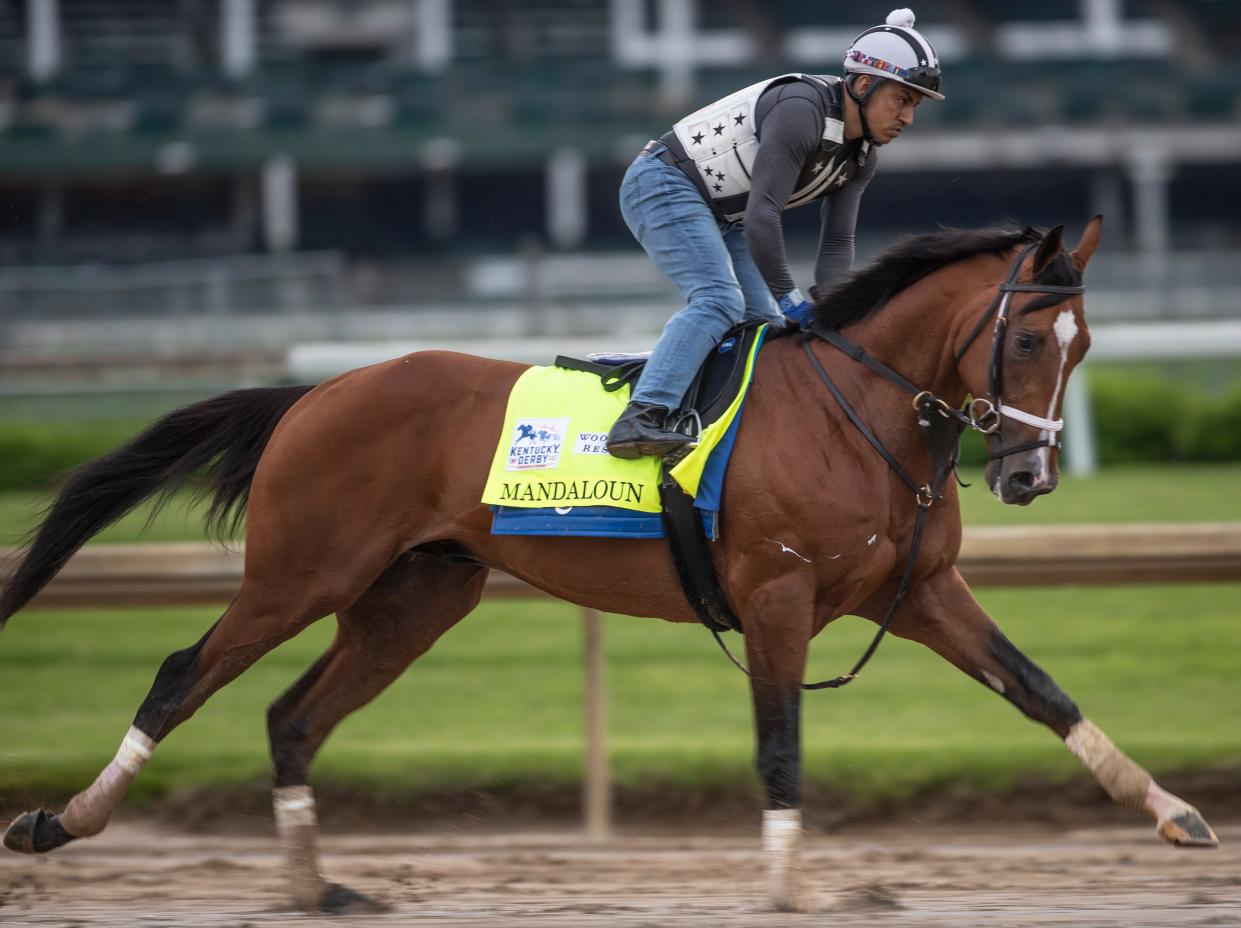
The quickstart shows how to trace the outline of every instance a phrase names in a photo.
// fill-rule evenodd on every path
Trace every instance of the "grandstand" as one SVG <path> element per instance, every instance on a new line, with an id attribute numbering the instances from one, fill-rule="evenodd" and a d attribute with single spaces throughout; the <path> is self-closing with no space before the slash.
<path id="1" fill-rule="evenodd" d="M 689 108 L 775 72 L 837 72 L 842 47 L 865 26 L 881 21 L 890 5 L 805 0 L 0 0 L 0 303 L 10 341 L 22 316 L 82 318 L 82 290 L 95 273 L 99 313 L 125 313 L 124 273 L 96 270 L 73 280 L 74 299 L 57 297 L 58 268 L 80 261 L 106 265 L 157 262 L 142 273 L 144 306 L 160 301 L 149 280 L 186 273 L 166 286 L 180 293 L 182 312 L 339 311 L 343 306 L 405 305 L 497 298 L 473 288 L 483 256 L 585 251 L 631 257 L 634 247 L 614 204 L 623 167 L 644 142 Z M 1236 269 L 1226 255 L 1241 237 L 1234 202 L 1223 195 L 1241 161 L 1241 74 L 1226 65 L 1241 48 L 1241 5 L 1223 0 L 924 0 L 914 5 L 945 63 L 946 102 L 918 111 L 919 126 L 883 154 L 883 170 L 866 195 L 861 223 L 862 253 L 897 233 L 1012 218 L 1038 225 L 1108 215 L 1102 274 L 1147 294 L 1205 268 L 1214 289 L 1190 311 L 1213 315 L 1237 291 Z M 791 240 L 805 248 L 816 220 L 813 209 L 789 213 Z M 1160 315 L 1178 310 L 1156 298 L 1133 308 L 1136 315 Z M 513 275 L 508 299 L 531 298 L 529 281 Z M 302 286 L 235 283 L 296 278 L 304 256 Z M 213 284 L 193 261 L 218 260 Z M 663 290 L 636 275 L 636 296 Z"/>

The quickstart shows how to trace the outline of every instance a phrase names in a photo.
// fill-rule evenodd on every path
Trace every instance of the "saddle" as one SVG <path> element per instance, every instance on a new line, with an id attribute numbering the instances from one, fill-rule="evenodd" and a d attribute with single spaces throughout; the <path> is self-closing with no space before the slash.
<path id="1" fill-rule="evenodd" d="M 679 408 L 670 414 L 669 421 L 674 429 L 694 438 L 726 412 L 743 385 L 746 363 L 762 322 L 747 322 L 730 330 L 703 363 L 691 384 Z M 636 384 L 646 364 L 646 358 L 620 355 L 610 356 L 600 354 L 587 359 L 557 356 L 554 362 L 556 367 L 593 373 L 599 376 L 605 390 L 612 392 Z M 688 446 L 665 458 L 665 469 L 676 464 L 690 450 Z"/>

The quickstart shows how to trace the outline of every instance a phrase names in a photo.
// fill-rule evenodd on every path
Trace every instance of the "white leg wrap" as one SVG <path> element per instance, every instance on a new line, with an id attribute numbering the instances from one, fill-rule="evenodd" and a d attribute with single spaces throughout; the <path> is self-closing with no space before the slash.
<path id="1" fill-rule="evenodd" d="M 273 804 L 277 829 L 286 857 L 287 870 L 293 899 L 306 908 L 315 908 L 327 887 L 319 869 L 317 838 L 318 831 L 315 801 L 312 788 L 305 785 L 273 788 Z"/>
<path id="2" fill-rule="evenodd" d="M 1090 721 L 1083 719 L 1072 727 L 1065 741 L 1070 750 L 1092 771 L 1101 785 L 1115 802 L 1140 811 L 1152 811 L 1147 806 L 1147 799 L 1152 780 L 1149 773 L 1131 760 L 1112 743 L 1109 738 Z"/>
<path id="3" fill-rule="evenodd" d="M 312 788 L 305 785 L 299 786 L 273 788 L 273 802 L 276 824 L 279 831 L 288 827 L 299 826 L 317 827 L 316 806 Z"/>
<path id="4" fill-rule="evenodd" d="M 802 903 L 801 880 L 801 810 L 769 810 L 764 812 L 762 834 L 762 843 L 767 873 L 769 903 L 776 909 L 782 911 L 795 911 L 800 909 Z"/>
<path id="5" fill-rule="evenodd" d="M 151 756 L 156 743 L 151 738 L 132 725 L 120 746 L 115 757 L 101 772 L 92 785 L 71 800 L 60 818 L 61 825 L 74 836 L 83 837 L 98 834 L 106 825 L 112 813 L 119 804 L 133 781 Z"/>

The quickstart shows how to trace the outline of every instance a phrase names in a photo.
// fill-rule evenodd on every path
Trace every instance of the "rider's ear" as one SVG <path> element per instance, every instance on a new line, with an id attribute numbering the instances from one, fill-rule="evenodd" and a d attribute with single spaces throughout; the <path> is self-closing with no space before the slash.
<path id="1" fill-rule="evenodd" d="M 1070 253 L 1078 270 L 1084 269 L 1097 247 L 1100 239 L 1102 215 L 1096 214 L 1089 222 L 1084 230 L 1080 240 Z"/>
<path id="2" fill-rule="evenodd" d="M 1035 256 L 1033 267 L 1033 276 L 1036 277 L 1042 273 L 1056 257 L 1058 257 L 1062 250 L 1063 225 L 1059 225 L 1050 231 L 1044 238 Z"/>

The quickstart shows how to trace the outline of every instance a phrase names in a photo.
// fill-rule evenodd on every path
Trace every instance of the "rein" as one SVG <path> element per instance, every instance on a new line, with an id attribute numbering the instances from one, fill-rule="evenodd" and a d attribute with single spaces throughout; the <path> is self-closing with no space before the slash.
<path id="1" fill-rule="evenodd" d="M 1085 292 L 1084 286 L 1016 284 L 1025 257 L 1041 243 L 1030 243 L 1017 255 L 993 302 L 985 311 L 954 360 L 959 363 L 992 316 L 996 316 L 989 370 L 989 396 L 975 398 L 959 410 L 929 390 L 923 390 L 835 330 L 817 326 L 810 328 L 801 345 L 815 371 L 855 427 L 913 493 L 918 508 L 908 554 L 896 592 L 883 617 L 873 640 L 849 672 L 831 679 L 800 686 L 804 690 L 839 688 L 854 680 L 874 654 L 893 621 L 897 609 L 909 591 L 927 516 L 934 502 L 942 498 L 942 487 L 957 467 L 957 450 L 961 434 L 969 427 L 987 436 L 996 435 L 1001 449 L 988 454 L 991 461 L 1038 447 L 1055 447 L 1058 443 L 1048 437 L 1004 448 L 1001 428 L 1004 417 L 1054 433 L 1062 430 L 1063 420 L 1050 420 L 1002 404 L 1002 359 L 1012 293 L 1025 292 L 1073 295 Z M 886 448 L 854 410 L 812 350 L 812 342 L 816 336 L 911 395 L 916 418 L 932 460 L 931 482 L 919 484 Z M 732 654 L 716 628 L 710 628 L 715 639 L 731 662 L 748 675 L 750 670 Z"/>

